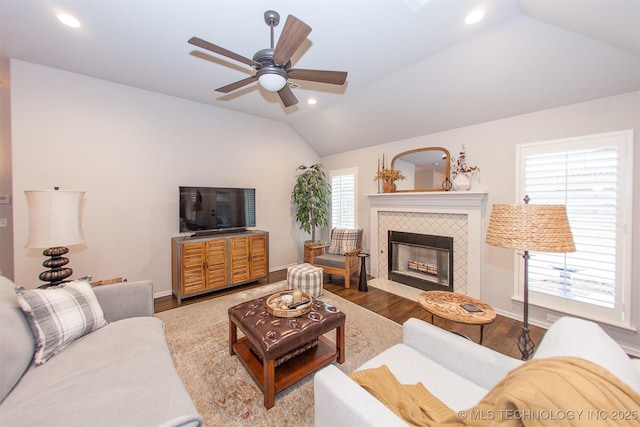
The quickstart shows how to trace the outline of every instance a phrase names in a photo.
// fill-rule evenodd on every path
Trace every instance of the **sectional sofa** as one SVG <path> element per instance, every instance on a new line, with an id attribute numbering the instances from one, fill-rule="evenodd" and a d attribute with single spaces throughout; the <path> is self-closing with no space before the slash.
<path id="1" fill-rule="evenodd" d="M 178 376 L 165 340 L 162 322 L 153 316 L 152 282 L 148 281 L 131 282 L 92 287 L 87 283 L 70 286 L 65 292 L 72 295 L 69 301 L 62 290 L 46 290 L 45 296 L 30 290 L 19 302 L 15 284 L 0 275 L 0 406 L 0 424 L 4 426 L 162 426 L 202 426 L 202 420 Z M 51 339 L 50 334 L 55 325 L 39 322 L 34 332 L 34 323 L 24 315 L 42 316 L 43 306 L 50 310 L 49 304 L 58 307 L 56 322 L 65 326 L 66 331 Z M 54 348 L 52 342 L 60 343 L 73 334 L 80 336 L 59 348 Z M 73 329 L 69 326 L 77 319 L 83 319 L 82 329 Z M 46 342 L 45 346 L 36 345 L 43 338 Z M 44 305 L 33 303 L 39 300 L 48 302 Z"/>

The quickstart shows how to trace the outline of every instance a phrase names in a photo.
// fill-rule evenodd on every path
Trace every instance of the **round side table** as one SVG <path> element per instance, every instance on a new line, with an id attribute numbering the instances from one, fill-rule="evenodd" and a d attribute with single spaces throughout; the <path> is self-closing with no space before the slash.
<path id="1" fill-rule="evenodd" d="M 480 339 L 479 343 L 482 344 L 483 338 L 484 325 L 491 323 L 496 319 L 496 312 L 490 305 L 468 295 L 445 291 L 428 291 L 419 294 L 419 304 L 431 314 L 431 322 L 433 325 L 434 316 L 460 323 L 480 326 Z M 469 311 L 464 308 L 468 304 L 479 311 Z"/>
<path id="2" fill-rule="evenodd" d="M 361 252 L 357 254 L 359 258 L 360 256 L 361 262 L 359 284 L 358 290 L 362 292 L 367 292 L 368 290 L 367 280 L 366 273 L 366 258 L 370 256 L 370 254 Z"/>

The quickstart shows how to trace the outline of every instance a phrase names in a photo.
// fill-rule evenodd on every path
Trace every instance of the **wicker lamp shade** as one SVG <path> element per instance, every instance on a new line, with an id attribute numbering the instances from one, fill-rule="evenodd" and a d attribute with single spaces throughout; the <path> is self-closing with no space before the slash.
<path id="1" fill-rule="evenodd" d="M 524 198 L 525 204 L 494 204 L 491 213 L 485 242 L 494 246 L 523 251 L 524 268 L 523 297 L 523 331 L 517 341 L 517 345 L 522 355 L 522 360 L 527 360 L 536 348 L 530 337 L 528 319 L 528 269 L 529 251 L 562 253 L 575 251 L 575 245 L 564 205 L 530 205 L 528 196 Z"/>
<path id="2" fill-rule="evenodd" d="M 567 217 L 565 205 L 498 204 L 494 204 L 491 212 L 486 239 L 486 243 L 496 247 L 539 252 L 551 252 L 562 253 L 575 251 L 575 247 L 572 234 Z"/>

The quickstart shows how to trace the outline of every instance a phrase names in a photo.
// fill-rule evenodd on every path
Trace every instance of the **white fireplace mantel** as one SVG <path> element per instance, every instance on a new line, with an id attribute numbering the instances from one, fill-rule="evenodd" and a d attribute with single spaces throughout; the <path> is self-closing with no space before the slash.
<path id="1" fill-rule="evenodd" d="M 449 192 L 401 192 L 383 193 L 367 194 L 371 207 L 378 206 L 389 207 L 396 206 L 400 206 L 404 207 L 409 206 L 437 208 L 482 208 L 487 198 L 488 192 L 455 191 Z"/>
<path id="2" fill-rule="evenodd" d="M 371 263 L 371 274 L 377 277 L 386 277 L 386 271 L 378 271 L 379 258 L 386 255 L 386 242 L 380 242 L 385 237 L 379 237 L 379 212 L 446 214 L 462 215 L 466 217 L 467 229 L 467 252 L 466 291 L 470 296 L 480 298 L 482 274 L 482 220 L 484 215 L 488 193 L 486 192 L 450 191 L 452 192 L 403 192 L 368 194 L 370 207 Z M 382 231 L 384 236 L 384 227 Z"/>

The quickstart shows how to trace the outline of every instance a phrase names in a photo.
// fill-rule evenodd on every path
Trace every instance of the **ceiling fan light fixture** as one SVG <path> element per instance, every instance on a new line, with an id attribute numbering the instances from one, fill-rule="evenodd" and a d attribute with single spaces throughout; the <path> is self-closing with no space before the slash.
<path id="1" fill-rule="evenodd" d="M 78 28 L 80 27 L 80 23 L 78 19 L 67 13 L 61 12 L 56 15 L 56 16 L 59 21 L 65 25 L 72 28 Z"/>
<path id="2" fill-rule="evenodd" d="M 258 77 L 258 81 L 260 85 L 266 90 L 272 92 L 277 92 L 283 88 L 286 84 L 286 78 L 279 73 L 263 73 Z"/>
<path id="3" fill-rule="evenodd" d="M 479 22 L 484 18 L 485 14 L 484 10 L 482 9 L 475 9 L 468 14 L 465 19 L 465 23 L 469 25 L 471 25 L 475 24 Z"/>

